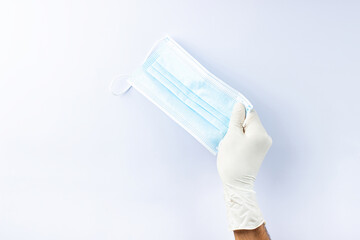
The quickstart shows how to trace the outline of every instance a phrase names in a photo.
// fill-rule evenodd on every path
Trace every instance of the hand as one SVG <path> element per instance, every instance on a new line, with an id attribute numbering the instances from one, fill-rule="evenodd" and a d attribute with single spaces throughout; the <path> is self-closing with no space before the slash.
<path id="1" fill-rule="evenodd" d="M 264 223 L 262 215 L 257 203 L 254 189 L 254 183 L 259 169 L 264 158 L 272 143 L 272 139 L 267 133 L 262 125 L 257 113 L 253 110 L 249 113 L 245 122 L 245 108 L 241 103 L 237 103 L 234 107 L 228 131 L 223 140 L 220 142 L 217 160 L 217 168 L 224 186 L 225 198 L 228 213 L 228 217 L 231 230 L 248 229 L 255 229 Z"/>

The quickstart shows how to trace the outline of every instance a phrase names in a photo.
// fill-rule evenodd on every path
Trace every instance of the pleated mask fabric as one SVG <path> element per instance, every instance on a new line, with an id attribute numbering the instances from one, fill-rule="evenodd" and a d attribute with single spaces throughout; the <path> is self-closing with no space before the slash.
<path id="1" fill-rule="evenodd" d="M 247 113 L 253 108 L 252 104 L 240 93 L 219 79 L 208 71 L 197 61 L 170 37 L 165 37 L 154 47 L 140 68 L 131 75 L 128 80 L 129 84 L 136 89 L 174 120 L 194 137 L 212 153 L 216 154 L 218 150 L 218 145 L 227 132 L 233 107 L 236 102 L 244 103 Z"/>

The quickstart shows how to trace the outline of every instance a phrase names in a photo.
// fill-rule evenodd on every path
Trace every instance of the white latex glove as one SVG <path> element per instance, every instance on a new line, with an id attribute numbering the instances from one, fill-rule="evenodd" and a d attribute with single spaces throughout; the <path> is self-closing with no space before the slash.
<path id="1" fill-rule="evenodd" d="M 246 229 L 254 229 L 265 223 L 256 200 L 256 194 L 254 190 L 254 184 L 258 171 L 267 152 L 272 144 L 272 140 L 263 127 L 257 113 L 253 110 L 248 114 L 244 126 L 245 114 L 245 108 L 241 103 L 237 103 L 234 107 L 227 134 L 221 142 L 219 146 L 217 161 L 217 168 L 224 186 L 225 198 L 229 223 L 231 230 Z"/>

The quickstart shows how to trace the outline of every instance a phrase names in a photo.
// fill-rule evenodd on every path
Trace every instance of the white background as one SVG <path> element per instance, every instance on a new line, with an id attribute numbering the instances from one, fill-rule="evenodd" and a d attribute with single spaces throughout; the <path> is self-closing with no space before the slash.
<path id="1" fill-rule="evenodd" d="M 0 1 L 0 239 L 172 239 L 234 239 L 232 234 L 228 229 L 221 183 L 216 170 L 216 158 L 186 132 L 132 88 L 124 97 L 114 97 L 108 91 L 108 85 L 112 77 L 120 73 L 130 73 L 140 65 L 152 45 L 166 34 L 171 36 L 214 74 L 247 96 L 254 105 L 273 140 L 273 145 L 260 170 L 256 184 L 257 197 L 273 239 L 355 239 L 360 235 L 359 220 L 360 115 L 359 74 L 360 58 L 359 1 L 154 1 L 115 0 L 111 1 Z"/>

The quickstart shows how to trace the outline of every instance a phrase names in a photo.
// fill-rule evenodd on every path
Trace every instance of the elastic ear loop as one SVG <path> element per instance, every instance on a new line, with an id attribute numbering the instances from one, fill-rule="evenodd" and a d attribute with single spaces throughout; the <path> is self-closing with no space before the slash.
<path id="1" fill-rule="evenodd" d="M 109 86 L 109 90 L 113 95 L 118 96 L 123 94 L 127 92 L 131 87 L 131 85 L 128 80 L 130 77 L 130 76 L 125 74 L 121 74 L 113 78 Z"/>

